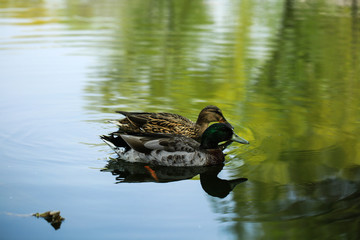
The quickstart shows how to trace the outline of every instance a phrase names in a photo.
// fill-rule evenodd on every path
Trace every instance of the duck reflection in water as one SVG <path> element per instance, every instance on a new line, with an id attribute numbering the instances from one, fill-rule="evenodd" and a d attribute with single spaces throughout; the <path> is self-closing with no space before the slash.
<path id="1" fill-rule="evenodd" d="M 179 167 L 151 166 L 141 163 L 130 163 L 118 158 L 119 159 L 110 159 L 108 163 L 102 171 L 105 172 L 110 172 L 116 177 L 117 183 L 131 183 L 152 182 L 165 183 L 190 179 L 200 174 L 200 182 L 202 187 L 206 193 L 214 197 L 224 198 L 240 183 L 247 181 L 247 178 L 239 178 L 231 180 L 226 180 L 218 178 L 218 174 L 222 170 L 224 165 L 220 164 L 212 166 L 198 167 Z"/>

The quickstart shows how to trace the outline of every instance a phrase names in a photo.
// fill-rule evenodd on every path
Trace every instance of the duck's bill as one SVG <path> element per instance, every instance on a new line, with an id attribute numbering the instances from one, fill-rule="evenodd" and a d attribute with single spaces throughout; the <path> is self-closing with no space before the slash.
<path id="1" fill-rule="evenodd" d="M 242 144 L 249 144 L 249 142 L 243 138 L 234 133 L 233 132 L 233 136 L 231 140 Z"/>

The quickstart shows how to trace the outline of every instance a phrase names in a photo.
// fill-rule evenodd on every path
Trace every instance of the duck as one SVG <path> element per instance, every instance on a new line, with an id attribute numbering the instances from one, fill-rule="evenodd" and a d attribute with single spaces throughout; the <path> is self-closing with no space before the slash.
<path id="1" fill-rule="evenodd" d="M 116 124 L 119 128 L 119 133 L 125 133 L 129 134 L 140 133 L 161 133 L 182 135 L 199 140 L 205 130 L 206 130 L 210 123 L 215 122 L 224 123 L 233 129 L 232 125 L 225 119 L 221 110 L 217 106 L 209 105 L 203 108 L 199 114 L 196 123 L 187 118 L 177 114 L 164 112 L 157 113 L 147 112 L 137 112 L 115 111 L 125 116 L 125 118 L 118 120 L 112 120 L 111 122 Z"/>
<path id="2" fill-rule="evenodd" d="M 224 123 L 215 123 L 208 127 L 204 132 L 199 142 L 192 138 L 180 135 L 172 134 L 129 134 L 116 132 L 109 135 L 104 135 L 100 136 L 102 140 L 110 146 L 118 155 L 122 160 L 129 162 L 140 162 L 152 165 L 183 167 L 208 166 L 221 164 L 225 161 L 225 157 L 219 144 L 220 142 L 229 141 L 233 141 L 244 144 L 250 144 L 247 140 L 243 139 L 233 132 L 233 129 Z"/>

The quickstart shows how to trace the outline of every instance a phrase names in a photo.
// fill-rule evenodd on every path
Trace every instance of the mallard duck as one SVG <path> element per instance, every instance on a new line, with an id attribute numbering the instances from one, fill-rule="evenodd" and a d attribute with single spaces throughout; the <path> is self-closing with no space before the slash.
<path id="1" fill-rule="evenodd" d="M 135 133 L 159 133 L 176 134 L 190 137 L 198 140 L 211 122 L 218 122 L 227 124 L 230 128 L 234 128 L 227 121 L 218 107 L 211 105 L 209 105 L 200 112 L 196 123 L 180 115 L 171 113 L 163 113 L 137 112 L 115 111 L 125 116 L 125 118 L 120 120 L 111 121 L 120 127 L 119 132 L 132 134 Z"/>
<path id="2" fill-rule="evenodd" d="M 121 159 L 131 162 L 143 162 L 151 165 L 174 166 L 180 167 L 183 166 L 205 166 L 219 164 L 224 162 L 224 155 L 219 146 L 220 142 L 232 140 L 244 144 L 249 144 L 246 140 L 237 136 L 229 126 L 223 123 L 215 123 L 206 129 L 201 138 L 201 142 L 200 143 L 191 138 L 179 135 L 167 134 L 160 134 L 134 135 L 118 133 L 114 133 L 108 136 L 100 136 L 110 147 L 114 149 Z"/>

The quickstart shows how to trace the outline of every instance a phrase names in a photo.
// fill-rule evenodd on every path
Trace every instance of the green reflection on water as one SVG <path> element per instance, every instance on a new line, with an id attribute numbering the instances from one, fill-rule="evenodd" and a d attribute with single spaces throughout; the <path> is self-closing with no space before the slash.
<path id="1" fill-rule="evenodd" d="M 271 12 L 259 7 L 260 2 L 243 1 L 223 6 L 223 15 L 206 1 L 186 1 L 164 2 L 160 1 L 146 6 L 135 3 L 123 8 L 117 16 L 118 29 L 105 38 L 107 45 L 95 46 L 106 53 L 101 55 L 94 80 L 85 90 L 91 94 L 88 109 L 109 113 L 115 109 L 176 112 L 195 119 L 201 108 L 208 104 L 215 104 L 222 108 L 226 116 L 243 136 L 251 141 L 252 145 L 231 150 L 232 159 L 226 164 L 233 177 L 246 176 L 250 182 L 235 190 L 231 200 L 210 199 L 215 212 L 219 213 L 220 221 L 234 223 L 227 229 L 238 237 L 275 239 L 308 237 L 326 238 L 347 233 L 353 237 L 359 222 L 350 223 L 359 213 L 359 207 L 352 198 L 358 199 L 359 143 L 357 139 L 359 132 L 359 19 L 356 6 L 342 5 L 338 2 L 286 1 L 279 3 L 266 3 Z M 236 163 L 241 158 L 245 164 L 239 168 Z M 220 14 L 222 20 L 216 19 L 213 15 Z M 337 226 L 339 220 L 345 222 Z"/>
<path id="2" fill-rule="evenodd" d="M 219 209 L 222 221 L 235 223 L 232 230 L 240 237 L 257 237 L 274 238 L 314 236 L 325 238 L 349 231 L 349 237 L 355 232 L 359 222 L 348 226 L 350 221 L 359 214 L 359 206 L 354 204 L 353 196 L 357 199 L 359 183 L 353 182 L 359 180 L 355 173 L 359 170 L 358 142 L 359 100 L 359 18 L 355 7 L 325 3 L 285 1 L 283 5 L 271 5 L 278 10 L 264 16 L 256 13 L 256 3 L 243 2 L 234 5 L 229 14 L 229 23 L 219 30 L 206 13 L 205 7 L 200 3 L 200 13 L 189 11 L 184 6 L 162 5 L 165 15 L 158 15 L 149 22 L 143 21 L 147 16 L 138 13 L 139 18 L 119 30 L 111 41 L 113 45 L 112 56 L 104 56 L 105 66 L 99 72 L 104 81 L 90 86 L 88 90 L 99 94 L 93 102 L 102 101 L 104 106 L 109 108 L 121 106 L 137 110 L 174 110 L 195 119 L 198 110 L 208 103 L 218 104 L 239 130 L 243 127 L 252 143 L 249 147 L 233 151 L 246 162 L 244 166 L 232 170 L 233 176 L 245 176 L 254 182 L 235 191 L 232 201 L 233 209 L 229 212 L 229 202 L 212 199 L 215 209 Z M 334 228 L 324 223 L 336 223 L 341 218 L 345 223 Z M 264 46 L 264 57 L 251 49 Z M 262 28 L 266 28 L 269 37 L 261 36 Z M 267 18 L 258 26 L 253 22 L 260 21 L 260 17 Z M 235 166 L 236 156 L 227 166 Z M 258 230 L 258 234 L 249 232 L 251 228 Z M 326 226 L 317 231 L 310 229 Z M 158 10 L 156 5 L 149 12 Z M 258 36 L 264 40 L 256 42 Z M 308 224 L 310 230 L 303 229 Z M 290 223 L 285 221 L 299 219 Z M 291 231 L 282 231 L 289 227 Z M 151 25 L 156 20 L 159 24 Z"/>
<path id="3" fill-rule="evenodd" d="M 235 105 L 245 98 L 246 63 L 244 59 L 253 53 L 244 53 L 246 44 L 249 40 L 249 31 L 252 24 L 243 23 L 243 19 L 251 18 L 250 14 L 254 12 L 255 4 L 227 5 L 223 6 L 214 2 L 190 1 L 166 1 L 159 7 L 157 3 L 146 7 L 134 4 L 130 9 L 124 8 L 124 13 L 119 14 L 119 28 L 105 40 L 110 43 L 107 47 L 107 53 L 101 59 L 96 79 L 103 78 L 102 82 L 96 81 L 94 85 L 90 85 L 88 91 L 102 94 L 91 98 L 94 103 L 102 103 L 111 113 L 117 106 L 124 106 L 129 109 L 148 110 L 167 110 L 171 109 L 195 118 L 200 109 L 210 102 L 219 105 L 228 105 L 228 109 L 233 109 Z M 225 18 L 215 23 L 217 14 Z M 218 7 L 223 8 L 218 12 L 214 9 Z M 229 11 L 233 14 L 224 13 L 220 11 Z M 121 21 L 124 17 L 128 21 Z"/>

